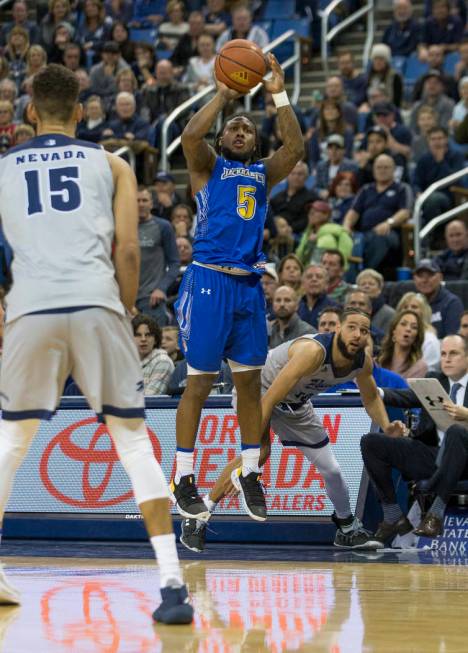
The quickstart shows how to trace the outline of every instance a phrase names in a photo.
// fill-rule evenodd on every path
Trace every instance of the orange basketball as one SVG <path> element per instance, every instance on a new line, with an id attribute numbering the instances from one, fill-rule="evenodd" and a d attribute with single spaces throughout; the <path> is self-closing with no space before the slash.
<path id="1" fill-rule="evenodd" d="M 228 42 L 220 51 L 215 60 L 215 74 L 217 79 L 232 89 L 240 93 L 246 93 L 252 88 L 261 82 L 267 70 L 265 58 L 261 49 L 254 43 L 250 41 L 242 39 L 235 39 Z"/>

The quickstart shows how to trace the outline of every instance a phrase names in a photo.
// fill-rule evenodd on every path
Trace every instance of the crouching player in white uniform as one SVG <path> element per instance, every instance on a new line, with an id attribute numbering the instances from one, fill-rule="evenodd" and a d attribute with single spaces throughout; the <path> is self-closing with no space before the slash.
<path id="1" fill-rule="evenodd" d="M 169 507 L 169 492 L 163 473 L 155 458 L 145 425 L 142 371 L 126 309 L 131 310 L 136 299 L 139 265 L 137 193 L 136 180 L 131 168 L 121 159 L 104 151 L 99 145 L 74 139 L 75 128 L 82 115 L 81 105 L 77 104 L 79 84 L 75 74 L 62 66 L 51 64 L 35 75 L 29 117 L 37 125 L 37 136 L 26 143 L 9 150 L 0 161 L 0 212 L 4 231 L 14 253 L 12 269 L 13 285 L 8 294 L 0 384 L 2 403 L 2 420 L 0 424 L 0 525 L 16 472 L 23 459 L 42 419 L 50 419 L 56 410 L 67 377 L 70 373 L 84 393 L 92 409 L 105 421 L 123 466 L 131 479 L 133 490 L 159 563 L 162 601 L 152 618 L 163 623 L 191 623 L 193 613 L 181 575 Z M 19 595 L 0 571 L 0 603 L 19 603 Z M 110 259 L 115 238 L 114 264 Z"/>
<path id="2" fill-rule="evenodd" d="M 262 427 L 263 431 L 261 461 L 262 466 L 270 455 L 270 424 L 284 446 L 293 446 L 300 450 L 310 463 L 314 464 L 323 477 L 328 495 L 334 506 L 335 512 L 332 518 L 338 528 L 334 543 L 338 547 L 354 549 L 361 548 L 379 548 L 379 543 L 371 539 L 359 520 L 351 512 L 348 488 L 335 457 L 326 432 L 310 401 L 311 397 L 337 384 L 355 380 L 360 390 L 363 404 L 368 414 L 382 429 L 387 435 L 398 436 L 404 433 L 405 427 L 401 421 L 390 422 L 372 376 L 372 360 L 364 353 L 370 330 L 370 317 L 356 308 L 343 311 L 337 333 L 328 333 L 304 336 L 282 344 L 270 351 L 261 375 L 262 391 Z M 239 464 L 238 458 L 226 466 L 212 491 L 203 500 L 212 513 L 217 503 L 233 489 L 231 482 L 238 489 L 236 470 Z M 188 548 L 195 551 L 204 550 L 206 522 L 187 518 L 182 525 L 181 542 Z"/>

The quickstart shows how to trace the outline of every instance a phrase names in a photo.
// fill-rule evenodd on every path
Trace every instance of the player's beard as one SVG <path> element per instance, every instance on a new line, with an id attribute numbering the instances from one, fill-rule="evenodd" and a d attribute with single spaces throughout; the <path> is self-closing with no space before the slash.
<path id="1" fill-rule="evenodd" d="M 224 146 L 221 149 L 221 153 L 224 158 L 230 160 L 238 161 L 243 163 L 247 163 L 251 159 L 253 152 L 236 153 Z"/>
<path id="2" fill-rule="evenodd" d="M 349 352 L 344 341 L 341 336 L 341 334 L 337 334 L 337 345 L 340 352 L 346 359 L 351 360 L 349 361 L 355 360 L 362 350 L 362 348 L 357 350 L 356 353 L 353 354 Z"/>

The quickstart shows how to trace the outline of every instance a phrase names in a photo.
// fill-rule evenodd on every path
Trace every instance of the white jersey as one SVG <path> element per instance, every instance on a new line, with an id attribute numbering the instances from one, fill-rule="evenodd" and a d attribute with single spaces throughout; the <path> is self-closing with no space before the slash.
<path id="1" fill-rule="evenodd" d="M 34 138 L 24 144 L 11 149 L 0 160 L 0 214 L 4 233 L 13 251 L 12 275 L 13 285 L 7 296 L 7 323 L 25 314 L 87 306 L 100 306 L 124 314 L 111 256 L 114 233 L 114 220 L 112 206 L 114 188 L 112 172 L 104 150 L 98 145 L 57 134 L 46 134 Z"/>
<path id="2" fill-rule="evenodd" d="M 272 384 L 274 380 L 287 363 L 289 347 L 299 339 L 310 339 L 318 343 L 324 349 L 324 358 L 322 366 L 311 375 L 302 377 L 283 400 L 284 404 L 291 404 L 294 409 L 306 403 L 313 396 L 322 392 L 333 386 L 353 380 L 363 368 L 365 363 L 365 354 L 362 350 L 356 357 L 350 372 L 344 376 L 337 376 L 333 365 L 332 356 L 333 333 L 325 333 L 323 334 L 306 334 L 295 339 L 284 343 L 269 351 L 267 359 L 261 375 L 262 391 L 265 392 Z"/>

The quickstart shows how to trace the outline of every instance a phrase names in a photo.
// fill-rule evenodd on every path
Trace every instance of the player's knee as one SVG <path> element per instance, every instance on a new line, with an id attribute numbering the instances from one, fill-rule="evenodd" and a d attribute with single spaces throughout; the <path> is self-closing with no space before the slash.
<path id="1" fill-rule="evenodd" d="M 126 420 L 109 416 L 106 421 L 108 429 L 110 433 L 120 460 L 125 467 L 130 463 L 136 459 L 140 459 L 149 455 L 153 457 L 153 452 L 150 440 L 143 420 Z"/>
<path id="2" fill-rule="evenodd" d="M 261 381 L 260 372 L 257 370 L 251 370 L 251 371 L 234 374 L 233 377 L 236 389 L 239 396 L 247 396 L 251 398 L 256 397 L 260 397 L 261 391 Z"/>
<path id="3" fill-rule="evenodd" d="M 189 375 L 187 378 L 187 385 L 183 395 L 187 398 L 196 399 L 204 402 L 209 395 L 213 386 L 213 384 L 216 379 L 216 375 Z"/>

